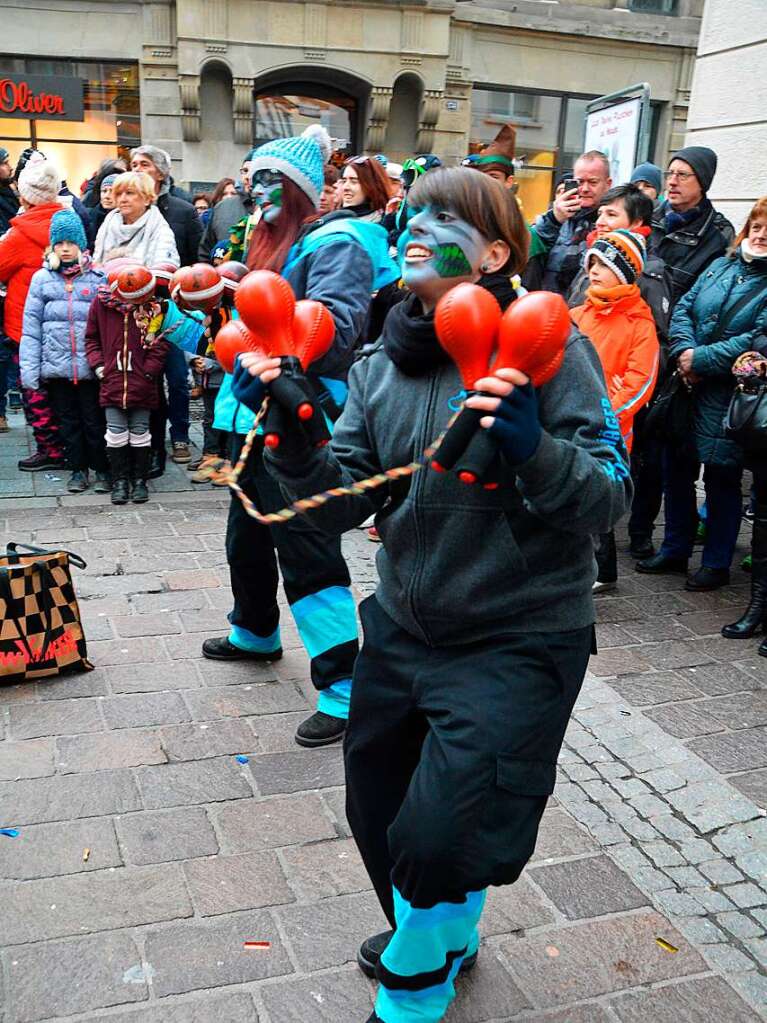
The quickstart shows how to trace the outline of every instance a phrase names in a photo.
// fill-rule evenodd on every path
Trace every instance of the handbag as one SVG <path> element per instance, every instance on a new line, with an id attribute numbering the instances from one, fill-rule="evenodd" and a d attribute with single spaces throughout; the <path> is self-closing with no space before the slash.
<path id="1" fill-rule="evenodd" d="M 69 565 L 84 569 L 87 565 L 78 555 L 62 550 L 52 551 L 23 544 L 8 543 L 5 555 L 0 555 L 0 683 L 17 683 L 56 675 L 66 670 L 92 671 L 93 666 L 87 659 L 86 642 Z"/>
<path id="2" fill-rule="evenodd" d="M 746 377 L 736 385 L 726 414 L 723 421 L 725 435 L 740 445 L 746 452 L 764 453 L 767 449 L 767 380 L 760 377 Z"/>
<path id="3" fill-rule="evenodd" d="M 649 408 L 643 427 L 644 437 L 653 438 L 667 445 L 678 458 L 697 460 L 697 450 L 695 442 L 694 401 L 692 389 L 678 371 L 674 371 L 667 379 L 656 394 Z"/>

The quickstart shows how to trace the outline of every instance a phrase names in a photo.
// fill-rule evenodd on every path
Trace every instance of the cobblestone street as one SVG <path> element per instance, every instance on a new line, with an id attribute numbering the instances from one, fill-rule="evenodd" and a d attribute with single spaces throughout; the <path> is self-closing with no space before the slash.
<path id="1" fill-rule="evenodd" d="M 18 414 L 0 443 L 0 535 L 7 540 L 71 549 L 88 561 L 84 573 L 73 570 L 94 671 L 22 686 L 0 687 L 0 827 L 20 829 L 18 838 L 0 837 L 1 1023 L 68 1020 L 96 1023 L 364 1023 L 375 992 L 354 964 L 359 941 L 386 926 L 345 824 L 341 749 L 302 751 L 293 742 L 294 727 L 314 704 L 305 656 L 289 614 L 283 620 L 284 658 L 273 665 L 225 664 L 202 659 L 201 642 L 225 631 L 230 598 L 223 542 L 228 493 L 206 486 L 193 489 L 183 468 L 171 465 L 145 506 L 112 508 L 107 497 L 66 495 L 65 475 L 17 473 L 15 463 L 29 448 Z M 748 577 L 736 568 L 750 541 L 745 525 L 730 588 L 707 594 L 686 593 L 681 576 L 639 577 L 625 557 L 618 590 L 598 598 L 598 648 L 563 749 L 557 788 L 546 813 L 534 859 L 516 886 L 492 890 L 482 922 L 483 942 L 476 971 L 460 982 L 448 1023 L 752 1023 L 767 1016 L 767 660 L 756 656 L 758 641 L 730 642 L 718 635 L 723 623 L 737 618 L 748 597 Z M 373 592 L 375 546 L 358 530 L 345 539 L 358 596 Z M 270 942 L 269 950 L 244 950 L 245 940 Z"/>

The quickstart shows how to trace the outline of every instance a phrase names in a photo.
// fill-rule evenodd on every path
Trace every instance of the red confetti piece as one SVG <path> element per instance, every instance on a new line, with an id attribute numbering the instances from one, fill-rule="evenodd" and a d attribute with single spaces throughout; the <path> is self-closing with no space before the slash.
<path id="1" fill-rule="evenodd" d="M 247 940 L 243 942 L 243 947 L 246 949 L 251 949 L 266 950 L 270 949 L 271 945 L 270 941 L 263 941 Z"/>

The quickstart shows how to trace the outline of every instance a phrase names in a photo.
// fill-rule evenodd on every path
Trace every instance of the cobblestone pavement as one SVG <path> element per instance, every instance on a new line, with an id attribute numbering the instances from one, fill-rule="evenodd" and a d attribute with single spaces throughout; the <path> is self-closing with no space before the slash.
<path id="1" fill-rule="evenodd" d="M 375 991 L 353 964 L 358 942 L 384 924 L 344 821 L 341 750 L 305 751 L 293 745 L 292 731 L 313 703 L 305 658 L 289 615 L 284 619 L 285 658 L 258 668 L 204 661 L 201 640 L 222 633 L 230 600 L 222 537 L 228 496 L 207 486 L 192 492 L 183 470 L 173 466 L 146 506 L 113 509 L 104 497 L 65 495 L 62 480 L 20 480 L 14 466 L 26 443 L 16 418 L 0 445 L 0 536 L 75 549 L 89 564 L 76 578 L 94 672 L 0 690 L 0 827 L 18 827 L 19 838 L 0 837 L 0 1020 L 4 1023 L 69 1020 L 96 1023 L 364 1023 Z M 767 661 L 755 657 L 756 642 L 725 642 L 717 631 L 744 603 L 747 581 L 710 595 L 686 594 L 678 578 L 639 578 L 626 563 L 618 592 L 599 598 L 599 646 L 563 749 L 556 795 L 547 811 L 533 861 L 515 887 L 492 890 L 482 923 L 483 947 L 475 973 L 461 981 L 449 1023 L 748 1023 L 767 1018 L 767 891 Z M 356 587 L 362 596 L 375 585 L 374 545 L 356 531 L 345 539 Z M 269 951 L 244 951 L 246 939 L 272 942 Z"/>

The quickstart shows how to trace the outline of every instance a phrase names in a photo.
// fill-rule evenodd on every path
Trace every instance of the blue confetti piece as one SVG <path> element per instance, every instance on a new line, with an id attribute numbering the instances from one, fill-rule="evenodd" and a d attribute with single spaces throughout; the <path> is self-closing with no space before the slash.
<path id="1" fill-rule="evenodd" d="M 246 764 L 249 762 L 249 758 L 247 756 L 243 755 L 237 755 L 236 758 L 237 761 L 242 764 Z"/>
<path id="2" fill-rule="evenodd" d="M 20 833 L 18 829 L 10 828 L 0 828 L 0 835 L 3 835 L 7 837 L 14 838 L 18 837 Z"/>

